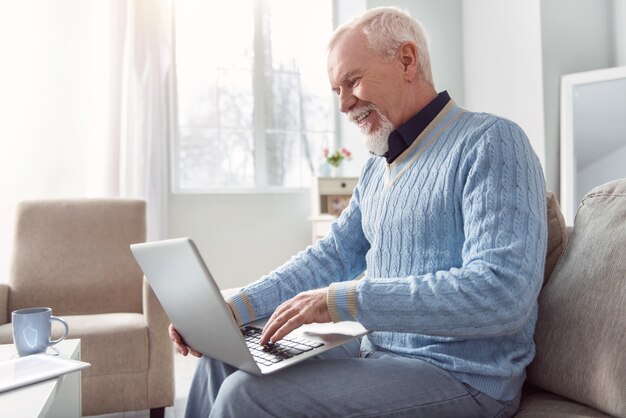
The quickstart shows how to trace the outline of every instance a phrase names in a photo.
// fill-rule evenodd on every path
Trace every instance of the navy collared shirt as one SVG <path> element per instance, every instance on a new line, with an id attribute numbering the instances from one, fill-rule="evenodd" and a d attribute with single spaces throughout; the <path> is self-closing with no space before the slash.
<path id="1" fill-rule="evenodd" d="M 389 165 L 408 148 L 414 141 L 433 120 L 441 111 L 450 100 L 450 97 L 447 91 L 443 91 L 425 107 L 403 124 L 391 133 L 388 140 L 389 150 L 384 156 Z"/>

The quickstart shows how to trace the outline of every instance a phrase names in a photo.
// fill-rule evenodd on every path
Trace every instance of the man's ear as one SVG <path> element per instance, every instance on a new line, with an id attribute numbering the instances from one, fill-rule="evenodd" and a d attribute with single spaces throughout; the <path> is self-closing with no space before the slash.
<path id="1" fill-rule="evenodd" d="M 404 76 L 407 81 L 410 81 L 416 78 L 417 72 L 417 67 L 418 53 L 417 48 L 415 44 L 411 42 L 404 42 L 399 48 L 399 58 L 402 65 L 403 66 Z"/>

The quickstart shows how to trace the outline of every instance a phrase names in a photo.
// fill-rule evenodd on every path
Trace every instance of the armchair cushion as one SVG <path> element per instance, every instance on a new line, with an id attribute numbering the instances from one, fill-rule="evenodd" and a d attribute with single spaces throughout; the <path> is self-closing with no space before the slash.
<path id="1" fill-rule="evenodd" d="M 585 197 L 576 215 L 573 233 L 569 242 L 539 300 L 539 314 L 535 338 L 537 350 L 535 359 L 528 369 L 528 382 L 535 386 L 594 408 L 611 415 L 626 417 L 626 363 L 624 355 L 626 344 L 626 257 L 626 179 L 608 183 L 593 190 Z"/>
<path id="2" fill-rule="evenodd" d="M 81 373 L 83 377 L 107 374 L 116 375 L 122 373 L 141 371 L 145 373 L 148 368 L 149 355 L 148 350 L 148 331 L 143 314 L 123 313 L 109 314 L 65 316 L 61 317 L 68 322 L 70 331 L 67 338 L 81 338 L 81 358 L 93 365 Z M 12 323 L 0 325 L 0 344 L 12 343 Z M 53 322 L 52 338 L 59 338 L 62 334 L 62 325 Z M 111 356 L 112 347 L 121 355 Z"/>
<path id="3" fill-rule="evenodd" d="M 82 358 L 87 359 L 92 363 L 91 367 L 82 372 L 84 377 L 88 376 L 112 374 L 116 375 L 121 373 L 137 371 L 145 372 L 148 368 L 149 359 L 148 348 L 148 330 L 145 322 L 145 318 L 142 314 L 128 313 L 113 313 L 108 314 L 62 316 L 68 323 L 70 330 L 67 338 L 81 338 Z M 57 333 L 61 335 L 61 324 L 54 324 L 53 336 Z M 111 356 L 112 346 L 119 355 Z"/>

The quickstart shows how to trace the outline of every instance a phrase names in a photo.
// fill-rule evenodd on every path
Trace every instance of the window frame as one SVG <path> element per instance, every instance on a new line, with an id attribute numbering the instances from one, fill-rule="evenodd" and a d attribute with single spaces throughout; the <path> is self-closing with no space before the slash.
<path id="1" fill-rule="evenodd" d="M 190 189 L 184 189 L 180 187 L 180 172 L 179 157 L 180 147 L 178 109 L 177 72 L 177 64 L 172 65 L 172 76 L 170 86 L 170 91 L 172 99 L 172 108 L 170 136 L 170 155 L 169 162 L 171 166 L 170 172 L 171 193 L 185 195 L 222 194 L 278 194 L 301 193 L 309 190 L 311 186 L 301 186 L 297 187 L 268 185 L 267 170 L 266 133 L 275 129 L 268 128 L 266 122 L 266 110 L 267 104 L 265 92 L 265 56 L 263 46 L 265 41 L 262 29 L 263 10 L 264 4 L 267 0 L 256 0 L 253 7 L 254 31 L 253 45 L 254 57 L 252 82 L 254 99 L 253 122 L 254 159 L 255 171 L 255 184 L 251 186 L 236 185 L 231 187 L 221 186 L 213 186 Z M 333 140 L 329 147 L 338 147 L 341 142 L 340 116 L 337 99 L 334 95 L 330 95 L 329 99 L 332 103 L 331 107 L 332 131 Z M 336 8 L 335 1 L 331 0 L 331 28 L 336 28 Z M 176 51 L 176 41 L 172 49 L 172 60 L 175 64 Z M 300 133 L 310 132 L 301 130 Z"/>

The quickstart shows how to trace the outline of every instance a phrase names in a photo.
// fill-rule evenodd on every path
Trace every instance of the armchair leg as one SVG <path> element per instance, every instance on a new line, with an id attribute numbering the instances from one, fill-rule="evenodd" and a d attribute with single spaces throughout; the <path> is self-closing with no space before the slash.
<path id="1" fill-rule="evenodd" d="M 158 408 L 154 408 L 150 409 L 150 418 L 164 418 L 165 413 L 165 409 L 164 407 L 160 407 Z"/>

